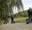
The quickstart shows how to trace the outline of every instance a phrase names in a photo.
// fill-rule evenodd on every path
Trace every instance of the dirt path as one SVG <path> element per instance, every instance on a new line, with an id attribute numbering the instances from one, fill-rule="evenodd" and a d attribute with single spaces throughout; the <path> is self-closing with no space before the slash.
<path id="1" fill-rule="evenodd" d="M 0 30 L 32 30 L 32 24 L 28 24 L 22 23 L 17 23 L 15 24 L 8 24 L 2 25 L 0 26 Z"/>

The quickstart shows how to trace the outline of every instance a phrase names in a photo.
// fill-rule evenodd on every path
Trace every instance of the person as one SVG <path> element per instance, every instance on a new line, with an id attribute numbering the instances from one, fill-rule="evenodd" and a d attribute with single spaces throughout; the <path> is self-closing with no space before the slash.
<path id="1" fill-rule="evenodd" d="M 28 16 L 30 19 L 30 10 L 28 10 Z"/>
<path id="2" fill-rule="evenodd" d="M 29 7 L 28 14 L 29 20 L 30 18 L 32 22 L 32 9 L 30 8 Z"/>
<path id="3" fill-rule="evenodd" d="M 11 23 L 15 23 L 13 15 L 11 15 Z"/>
<path id="4" fill-rule="evenodd" d="M 32 14 L 32 9 L 30 8 L 29 7 L 28 13 L 28 17 L 31 18 Z"/>

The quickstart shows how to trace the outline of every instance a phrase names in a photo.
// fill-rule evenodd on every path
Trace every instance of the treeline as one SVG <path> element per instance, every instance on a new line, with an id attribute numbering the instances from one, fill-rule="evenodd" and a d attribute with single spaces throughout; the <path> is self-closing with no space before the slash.
<path id="1" fill-rule="evenodd" d="M 17 15 L 17 16 L 26 17 L 28 16 L 28 13 L 26 9 L 25 11 L 19 12 Z"/>

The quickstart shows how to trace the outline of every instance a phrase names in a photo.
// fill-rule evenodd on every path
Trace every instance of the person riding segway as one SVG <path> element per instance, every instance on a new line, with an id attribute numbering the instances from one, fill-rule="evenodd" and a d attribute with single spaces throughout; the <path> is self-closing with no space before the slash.
<path id="1" fill-rule="evenodd" d="M 11 23 L 15 23 L 13 15 L 11 15 Z"/>
<path id="2" fill-rule="evenodd" d="M 32 17 L 31 19 L 32 15 L 32 9 L 30 7 L 28 11 L 28 17 L 30 18 L 26 19 L 26 24 L 29 24 L 30 21 L 32 21 Z"/>

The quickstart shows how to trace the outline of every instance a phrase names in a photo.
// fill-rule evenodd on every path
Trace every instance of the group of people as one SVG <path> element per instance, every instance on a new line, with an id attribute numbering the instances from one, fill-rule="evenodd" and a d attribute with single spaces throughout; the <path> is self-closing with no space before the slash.
<path id="1" fill-rule="evenodd" d="M 29 20 L 32 16 L 32 9 L 30 8 L 29 7 L 28 14 Z M 11 23 L 15 23 L 14 18 L 15 17 L 11 16 Z"/>
<path id="2" fill-rule="evenodd" d="M 28 17 L 31 18 L 32 16 L 32 11 L 31 7 L 28 11 Z M 11 15 L 11 23 L 15 23 L 13 15 Z M 8 22 L 6 17 L 5 19 L 4 17 L 5 22 Z"/>

